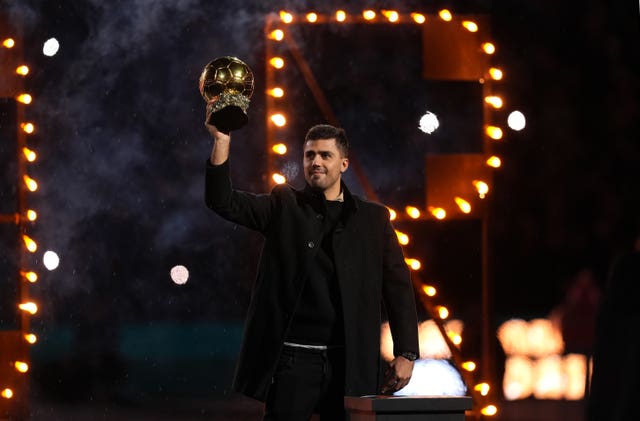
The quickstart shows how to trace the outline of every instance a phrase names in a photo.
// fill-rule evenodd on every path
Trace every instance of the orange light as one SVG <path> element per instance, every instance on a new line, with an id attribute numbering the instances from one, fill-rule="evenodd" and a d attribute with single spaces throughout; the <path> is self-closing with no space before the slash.
<path id="1" fill-rule="evenodd" d="M 26 147 L 23 147 L 23 153 L 25 157 L 28 162 L 33 162 L 35 161 L 37 157 L 36 153 L 32 150 Z"/>
<path id="2" fill-rule="evenodd" d="M 478 26 L 475 22 L 471 21 L 463 21 L 462 24 L 462 26 L 466 28 L 469 32 L 477 32 L 478 30 Z"/>
<path id="3" fill-rule="evenodd" d="M 473 180 L 473 182 L 472 182 L 478 193 L 480 198 L 484 198 L 489 191 L 489 187 L 487 183 L 483 181 L 479 180 Z"/>
<path id="4" fill-rule="evenodd" d="M 474 390 L 478 391 L 483 396 L 487 396 L 490 390 L 490 385 L 487 383 L 480 383 L 474 386 Z"/>
<path id="5" fill-rule="evenodd" d="M 287 150 L 287 149 L 286 145 L 282 143 L 279 143 L 272 146 L 272 151 L 277 154 L 279 155 L 283 155 L 286 154 Z"/>
<path id="6" fill-rule="evenodd" d="M 272 57 L 269 62 L 271 66 L 277 69 L 280 69 L 284 67 L 284 59 L 283 59 L 280 57 Z"/>
<path id="7" fill-rule="evenodd" d="M 28 211 L 27 209 L 26 215 L 27 219 L 32 222 L 36 220 L 37 218 L 37 212 L 33 210 L 29 209 Z"/>
<path id="8" fill-rule="evenodd" d="M 470 203 L 462 198 L 456 196 L 454 199 L 459 208 L 463 213 L 468 214 L 470 213 L 472 209 Z"/>
<path id="9" fill-rule="evenodd" d="M 482 48 L 485 53 L 490 55 L 495 53 L 496 49 L 495 45 L 494 44 L 489 42 L 486 42 L 482 44 Z"/>
<path id="10" fill-rule="evenodd" d="M 467 371 L 471 372 L 475 370 L 476 368 L 476 364 L 472 361 L 466 361 L 461 364 L 462 368 Z"/>
<path id="11" fill-rule="evenodd" d="M 421 267 L 421 263 L 419 260 L 411 258 L 405 258 L 405 263 L 413 270 L 419 270 Z"/>
<path id="12" fill-rule="evenodd" d="M 37 249 L 37 244 L 35 241 L 25 234 L 22 235 L 22 236 L 24 244 L 28 251 L 32 252 L 33 253 L 38 250 Z"/>
<path id="13" fill-rule="evenodd" d="M 26 302 L 18 305 L 19 309 L 23 311 L 25 311 L 33 315 L 37 313 L 38 309 L 37 305 L 35 303 L 31 302 Z"/>
<path id="14" fill-rule="evenodd" d="M 26 363 L 22 361 L 15 361 L 14 366 L 18 372 L 25 373 L 29 370 L 29 365 Z"/>
<path id="15" fill-rule="evenodd" d="M 419 209 L 413 206 L 406 206 L 405 209 L 407 215 L 413 219 L 417 219 L 420 217 L 421 213 Z"/>
<path id="16" fill-rule="evenodd" d="M 283 40 L 284 36 L 284 31 L 280 30 L 281 29 L 276 29 L 269 34 L 269 38 L 274 40 L 279 41 Z"/>
<path id="17" fill-rule="evenodd" d="M 293 15 L 290 13 L 285 11 L 281 11 L 280 10 L 279 15 L 282 21 L 283 22 L 287 24 L 293 22 Z"/>
<path id="18" fill-rule="evenodd" d="M 497 407 L 493 405 L 489 405 L 482 408 L 481 412 L 483 415 L 490 416 L 496 415 L 498 411 L 497 412 Z"/>
<path id="19" fill-rule="evenodd" d="M 489 96 L 485 97 L 485 102 L 490 105 L 496 109 L 500 109 L 503 105 L 503 101 L 501 97 L 497 96 Z"/>
<path id="20" fill-rule="evenodd" d="M 422 14 L 418 13 L 411 13 L 411 15 L 410 15 L 415 22 L 419 24 L 421 24 L 425 22 L 426 21 L 426 17 Z"/>
<path id="21" fill-rule="evenodd" d="M 382 13 L 389 21 L 393 23 L 398 22 L 399 18 L 399 14 L 397 11 L 389 10 L 383 10 Z"/>
<path id="22" fill-rule="evenodd" d="M 24 337 L 27 342 L 31 344 L 35 344 L 37 341 L 37 337 L 35 334 L 29 333 L 30 334 L 25 334 Z"/>
<path id="23" fill-rule="evenodd" d="M 21 275 L 24 276 L 25 279 L 32 283 L 34 283 L 38 280 L 38 276 L 35 272 L 31 271 L 27 271 L 29 272 L 21 272 Z"/>
<path id="24" fill-rule="evenodd" d="M 440 207 L 429 207 L 428 209 L 429 211 L 436 219 L 441 220 L 445 218 L 446 218 L 446 210 Z"/>
<path id="25" fill-rule="evenodd" d="M 26 123 L 21 123 L 20 126 L 24 132 L 28 134 L 32 134 L 35 130 L 35 127 L 32 123 L 28 122 Z"/>
<path id="26" fill-rule="evenodd" d="M 274 87 L 276 88 L 271 89 L 268 91 L 269 95 L 274 96 L 272 97 L 280 98 L 284 96 L 284 91 L 283 89 L 279 87 Z"/>
<path id="27" fill-rule="evenodd" d="M 13 48 L 15 45 L 15 41 L 11 38 L 7 38 L 3 40 L 3 46 L 6 48 Z"/>
<path id="28" fill-rule="evenodd" d="M 16 98 L 17 100 L 18 101 L 24 104 L 30 104 L 32 101 L 32 96 L 28 94 L 24 93 L 22 94 L 21 94 Z"/>
<path id="29" fill-rule="evenodd" d="M 437 306 L 436 309 L 441 320 L 442 319 L 447 319 L 449 316 L 449 312 L 447 308 L 443 306 Z"/>
<path id="30" fill-rule="evenodd" d="M 486 127 L 485 131 L 487 135 L 491 138 L 495 140 L 501 140 L 503 136 L 503 132 L 501 128 L 496 126 L 495 126 L 490 125 Z"/>
<path id="31" fill-rule="evenodd" d="M 29 67 L 25 65 L 21 65 L 16 68 L 16 74 L 18 74 L 22 76 L 26 76 L 29 72 Z"/>
<path id="32" fill-rule="evenodd" d="M 29 191 L 34 192 L 38 189 L 38 185 L 36 181 L 25 174 L 24 176 L 23 174 L 23 179 L 26 186 Z"/>
<path id="33" fill-rule="evenodd" d="M 443 9 L 439 11 L 439 16 L 442 20 L 447 21 L 451 21 L 453 17 L 451 13 L 448 9 Z"/>
<path id="34" fill-rule="evenodd" d="M 285 126 L 286 124 L 286 119 L 284 115 L 282 114 L 275 114 L 270 117 L 271 120 L 276 126 L 281 127 Z"/>
<path id="35" fill-rule="evenodd" d="M 495 156 L 492 156 L 488 158 L 486 162 L 488 166 L 490 166 L 494 168 L 499 168 L 501 165 L 501 160 L 499 157 Z"/>
<path id="36" fill-rule="evenodd" d="M 277 184 L 283 184 L 287 182 L 286 177 L 281 174 L 277 173 L 274 173 L 272 176 L 273 181 Z"/>
<path id="37" fill-rule="evenodd" d="M 0 392 L 0 394 L 3 398 L 7 399 L 11 399 L 13 397 L 13 393 L 12 389 L 8 388 L 6 388 Z"/>
<path id="38" fill-rule="evenodd" d="M 306 16 L 308 22 L 313 23 L 317 22 L 318 18 L 318 16 L 316 13 L 310 12 L 312 13 L 308 13 Z"/>
<path id="39" fill-rule="evenodd" d="M 342 10 L 338 10 L 336 13 L 336 20 L 339 22 L 344 22 L 346 19 L 346 12 Z"/>
<path id="40" fill-rule="evenodd" d="M 490 68 L 489 71 L 489 73 L 492 79 L 497 80 L 501 80 L 503 77 L 503 73 L 500 69 L 496 68 Z"/>
<path id="41" fill-rule="evenodd" d="M 363 16 L 365 20 L 371 20 L 375 19 L 376 15 L 375 11 L 368 9 L 370 10 L 367 10 L 363 11 Z"/>
<path id="42" fill-rule="evenodd" d="M 396 220 L 397 216 L 397 212 L 393 209 L 388 207 L 387 208 L 389 212 L 390 221 L 392 221 Z"/>
<path id="43" fill-rule="evenodd" d="M 399 244 L 404 245 L 410 244 L 409 243 L 409 236 L 401 231 L 395 230 L 395 232 L 397 236 Z"/>
<path id="44" fill-rule="evenodd" d="M 428 285 L 424 285 L 422 288 L 424 292 L 427 296 L 432 297 L 436 295 L 437 291 L 435 287 Z"/>

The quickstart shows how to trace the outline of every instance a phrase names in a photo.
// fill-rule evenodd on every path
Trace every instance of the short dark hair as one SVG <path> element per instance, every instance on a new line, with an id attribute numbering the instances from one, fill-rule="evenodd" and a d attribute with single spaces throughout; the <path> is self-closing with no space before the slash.
<path id="1" fill-rule="evenodd" d="M 335 139 L 337 146 L 343 157 L 348 157 L 349 149 L 349 142 L 344 129 L 325 124 L 318 124 L 309 129 L 305 137 L 305 142 L 322 139 Z"/>

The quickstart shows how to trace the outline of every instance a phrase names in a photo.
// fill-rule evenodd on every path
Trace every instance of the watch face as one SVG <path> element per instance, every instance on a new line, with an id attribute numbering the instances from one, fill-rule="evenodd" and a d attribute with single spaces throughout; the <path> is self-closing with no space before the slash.
<path id="1" fill-rule="evenodd" d="M 414 361 L 418 358 L 417 357 L 416 353 L 410 352 L 405 352 L 403 353 L 399 354 L 410 361 Z"/>

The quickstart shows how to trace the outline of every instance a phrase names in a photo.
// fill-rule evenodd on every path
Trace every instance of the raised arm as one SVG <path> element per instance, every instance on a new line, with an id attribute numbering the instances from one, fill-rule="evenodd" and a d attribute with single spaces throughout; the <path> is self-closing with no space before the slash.
<path id="1" fill-rule="evenodd" d="M 217 130 L 215 126 L 205 123 L 206 128 L 214 139 L 213 145 L 210 157 L 210 163 L 215 166 L 216 165 L 220 165 L 227 161 L 229 156 L 230 144 L 230 135 L 225 134 Z"/>

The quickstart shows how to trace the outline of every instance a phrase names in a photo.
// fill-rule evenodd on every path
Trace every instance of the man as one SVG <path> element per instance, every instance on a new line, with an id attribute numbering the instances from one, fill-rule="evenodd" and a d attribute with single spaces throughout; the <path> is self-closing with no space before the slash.
<path id="1" fill-rule="evenodd" d="M 311 128 L 305 137 L 303 161 L 306 184 L 305 190 L 297 190 L 287 185 L 276 186 L 270 194 L 258 195 L 234 190 L 229 179 L 229 155 L 230 137 L 207 124 L 209 131 L 215 140 L 206 171 L 205 194 L 207 205 L 225 219 L 258 231 L 264 235 L 265 242 L 249 307 L 242 346 L 233 386 L 234 390 L 265 402 L 265 420 L 308 420 L 314 412 L 326 420 L 344 420 L 343 397 L 395 392 L 408 384 L 418 352 L 417 323 L 414 295 L 408 271 L 386 208 L 351 195 L 341 177 L 348 167 L 348 142 L 344 130 L 328 125 L 318 125 Z M 385 375 L 381 375 L 380 344 L 381 300 L 385 303 L 393 337 L 395 357 Z"/>

